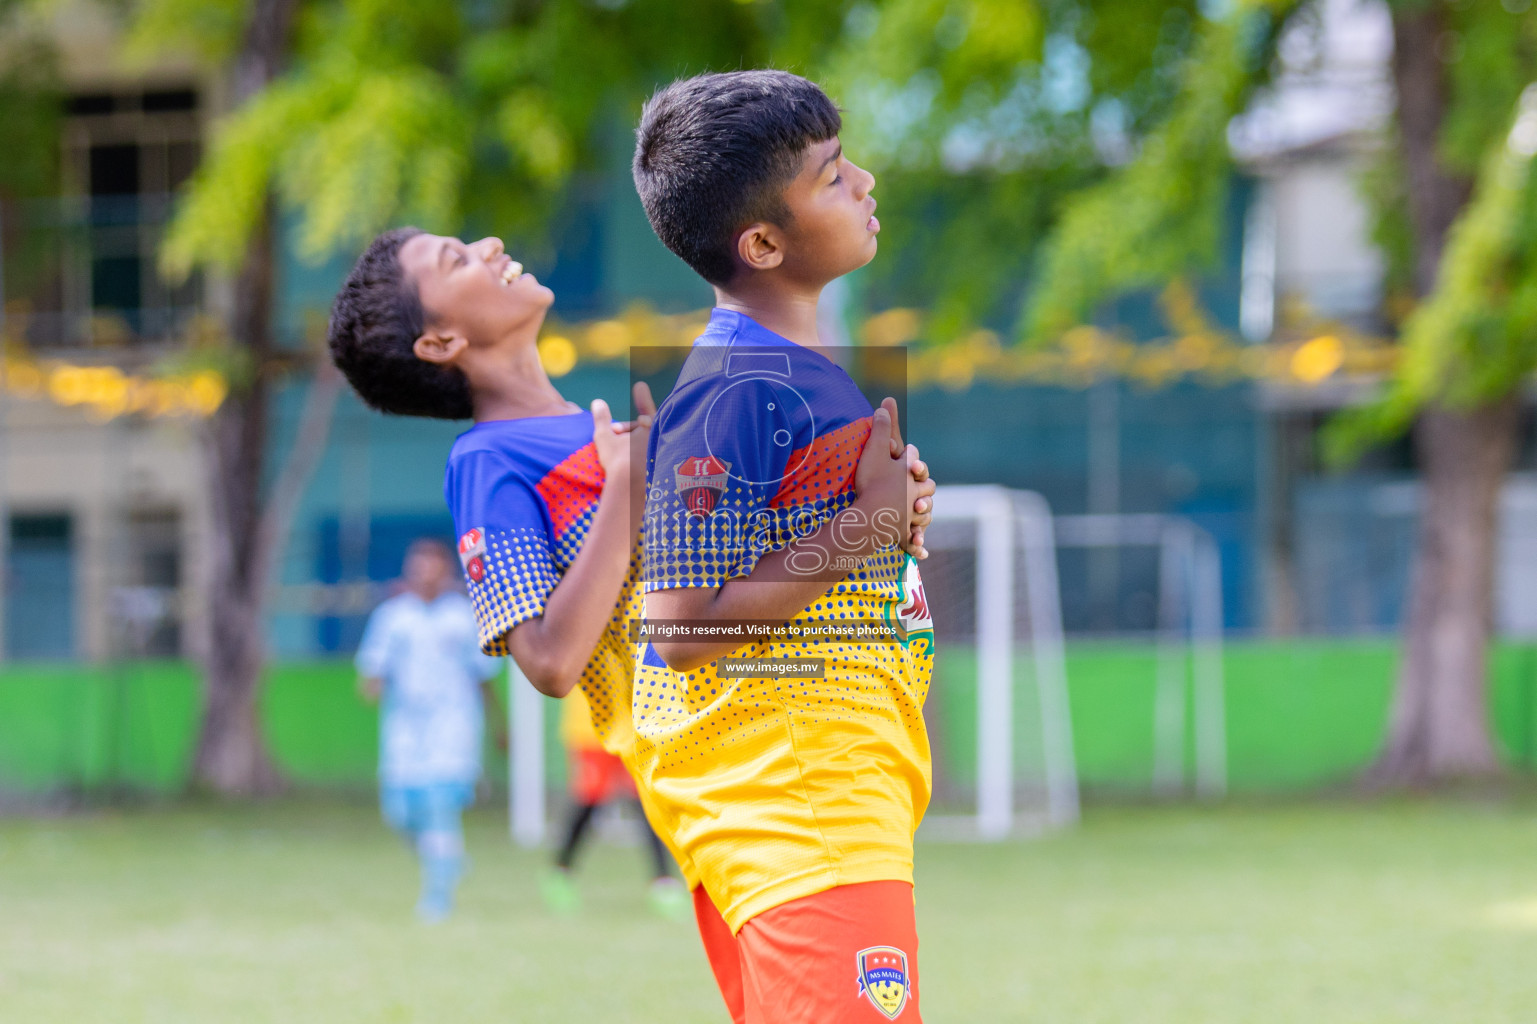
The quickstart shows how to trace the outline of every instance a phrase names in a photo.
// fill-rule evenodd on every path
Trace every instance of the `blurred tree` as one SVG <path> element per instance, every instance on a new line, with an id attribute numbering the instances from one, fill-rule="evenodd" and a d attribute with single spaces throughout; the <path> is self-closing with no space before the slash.
<path id="1" fill-rule="evenodd" d="M 209 470 L 210 526 L 206 540 L 207 636 L 202 648 L 205 702 L 193 769 L 194 783 L 224 794 L 257 794 L 276 789 L 279 778 L 260 735 L 257 697 L 264 661 L 262 609 L 280 537 L 279 503 L 263 493 L 268 435 L 268 408 L 276 374 L 272 319 L 276 248 L 275 207 L 264 182 L 229 198 L 247 204 L 234 215 L 245 217 L 240 235 L 225 239 L 231 247 L 218 261 L 233 275 L 222 361 L 232 384 L 227 397 L 205 426 L 205 463 Z M 206 5 L 184 0 L 146 4 L 136 25 L 133 47 L 145 53 L 162 41 L 181 44 L 225 67 L 230 106 L 238 110 L 249 106 L 278 80 L 290 59 L 300 0 L 264 0 Z M 336 383 L 317 378 L 310 395 L 325 410 Z M 184 257 L 180 270 L 183 277 L 193 261 Z M 220 139 L 221 152 L 229 152 L 228 142 Z"/>
<path id="2" fill-rule="evenodd" d="M 920 249 L 937 291 L 929 296 L 951 333 L 1020 294 L 1010 282 L 1024 273 L 1031 283 L 1018 312 L 1018 338 L 1049 344 L 1123 290 L 1157 285 L 1210 266 L 1217 253 L 1224 196 L 1232 173 L 1227 126 L 1268 80 L 1280 31 L 1289 23 L 1319 16 L 1323 0 L 1236 0 L 1224 5 L 1124 2 L 1042 3 L 1039 10 L 1040 59 L 983 74 L 957 57 L 980 23 L 956 24 L 956 4 L 894 0 L 871 13 L 863 33 L 868 44 L 847 49 L 836 66 L 857 122 L 900 169 L 943 166 L 952 171 L 946 187 L 972 215 L 949 208 L 946 223 L 915 217 L 934 244 Z M 1396 104 L 1387 164 L 1366 181 L 1397 295 L 1413 308 L 1401 325 L 1401 366 L 1380 401 L 1337 418 L 1327 439 L 1335 459 L 1348 459 L 1363 446 L 1413 429 L 1425 484 L 1417 562 L 1389 737 L 1367 780 L 1378 785 L 1411 785 L 1498 772 L 1489 724 L 1486 661 L 1491 633 L 1498 495 L 1514 453 L 1521 393 L 1537 361 L 1537 195 L 1529 168 L 1537 138 L 1537 19 L 1530 4 L 1391 0 Z M 1052 206 L 1022 176 L 1066 196 Z M 884 235 L 900 249 L 901 215 Z M 927 202 L 934 190 L 914 189 L 909 195 Z M 888 260 L 882 273 L 910 271 Z"/>
<path id="3" fill-rule="evenodd" d="M 58 129 L 62 98 L 53 43 L 29 6 L 17 0 L 0 0 L 0 125 L 4 125 L 7 148 L 6 160 L 0 161 L 0 277 L 0 321 L 4 321 L 4 306 L 13 295 L 26 294 L 38 267 L 47 266 L 49 250 L 56 241 L 43 233 L 23 231 L 23 218 L 15 215 L 26 201 L 54 194 L 58 176 Z"/>

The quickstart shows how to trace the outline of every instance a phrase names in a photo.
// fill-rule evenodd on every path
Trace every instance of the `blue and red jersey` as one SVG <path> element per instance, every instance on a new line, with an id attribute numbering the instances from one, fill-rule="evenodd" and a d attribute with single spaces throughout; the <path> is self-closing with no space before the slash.
<path id="1" fill-rule="evenodd" d="M 809 533 L 854 500 L 853 475 L 870 430 L 872 406 L 849 375 L 820 351 L 791 343 L 737 312 L 716 308 L 704 334 L 696 342 L 673 389 L 660 410 L 649 442 L 645 590 L 718 586 L 730 578 L 749 575 L 761 556 Z M 895 569 L 898 583 L 902 567 L 901 552 L 895 551 L 881 573 L 854 572 L 852 580 L 872 582 Z M 821 571 L 814 563 L 839 557 L 831 546 L 802 552 L 808 575 Z"/>
<path id="2" fill-rule="evenodd" d="M 774 577 L 827 579 L 826 590 L 797 614 L 790 625 L 808 637 L 814 625 L 847 620 L 901 624 L 901 642 L 772 640 L 748 642 L 727 657 L 754 665 L 781 659 L 823 663 L 821 676 L 726 672 L 722 659 L 692 671 L 671 670 L 648 643 L 637 660 L 632 700 L 639 779 L 654 801 L 659 827 L 695 865 L 710 897 L 734 932 L 759 912 L 834 886 L 878 880 L 912 881 L 912 834 L 930 798 L 930 755 L 922 711 L 932 670 L 932 630 L 917 568 L 908 554 L 894 545 L 863 558 L 839 550 L 831 528 L 814 543 L 797 543 Z M 644 559 L 647 605 L 660 590 L 689 587 L 713 588 L 752 575 L 764 555 L 810 537 L 855 500 L 854 473 L 872 427 L 872 406 L 851 377 L 822 351 L 794 344 L 744 315 L 717 307 L 659 411 L 649 441 Z"/>
<path id="3" fill-rule="evenodd" d="M 481 650 L 488 654 L 509 655 L 508 635 L 515 626 L 543 614 L 549 596 L 583 549 L 606 479 L 593 442 L 594 420 L 588 411 L 479 423 L 458 437 L 451 451 L 445 477 L 445 498 L 455 520 L 459 553 L 475 613 Z M 619 757 L 635 777 L 635 747 L 631 708 L 634 649 L 629 637 L 629 620 L 640 617 L 639 536 L 632 547 L 628 572 L 600 640 L 578 682 L 591 710 L 592 726 L 604 748 Z M 673 848 L 686 882 L 694 886 L 696 878 L 691 862 Z M 649 820 L 658 821 L 647 791 L 639 794 Z"/>
<path id="4" fill-rule="evenodd" d="M 507 635 L 516 625 L 543 614 L 546 601 L 583 546 L 605 478 L 592 439 L 594 424 L 589 411 L 570 414 L 481 422 L 457 438 L 450 454 L 445 479 L 445 499 L 454 517 L 459 554 L 477 621 L 480 647 L 487 654 L 508 655 Z M 617 708 L 626 727 L 612 742 L 628 742 L 628 703 L 632 657 L 626 630 L 637 562 L 635 558 L 614 616 L 581 682 L 593 709 L 594 725 L 607 747 Z"/>

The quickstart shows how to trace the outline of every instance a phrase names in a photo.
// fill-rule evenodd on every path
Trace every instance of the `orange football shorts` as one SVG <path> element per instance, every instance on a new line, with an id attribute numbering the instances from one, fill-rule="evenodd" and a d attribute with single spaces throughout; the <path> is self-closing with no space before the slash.
<path id="1" fill-rule="evenodd" d="M 780 905 L 754 917 L 734 936 L 701 885 L 693 890 L 696 918 L 714 975 L 735 1024 L 880 1024 L 891 1021 L 920 1024 L 916 933 L 913 886 L 903 881 L 877 881 L 836 887 Z"/>

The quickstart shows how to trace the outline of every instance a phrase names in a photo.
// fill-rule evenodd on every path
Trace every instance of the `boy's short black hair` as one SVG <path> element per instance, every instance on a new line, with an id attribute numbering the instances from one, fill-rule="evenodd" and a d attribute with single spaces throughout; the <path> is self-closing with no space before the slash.
<path id="1" fill-rule="evenodd" d="M 447 562 L 457 564 L 458 558 L 455 548 L 447 541 L 440 536 L 418 536 L 408 545 L 406 553 L 407 557 L 416 552 L 426 552 L 438 556 Z"/>
<path id="2" fill-rule="evenodd" d="M 726 284 L 735 272 L 734 233 L 757 219 L 785 225 L 791 218 L 782 193 L 800 170 L 806 147 L 836 136 L 842 128 L 839 110 L 816 84 L 788 72 L 767 69 L 705 74 L 671 83 L 654 94 L 643 109 L 631 171 L 652 227 L 663 243 L 711 284 Z"/>
<path id="3" fill-rule="evenodd" d="M 366 405 L 386 413 L 457 420 L 472 418 L 473 412 L 468 380 L 457 368 L 433 364 L 417 357 L 413 345 L 424 329 L 425 315 L 417 289 L 406 277 L 397 256 L 403 243 L 422 232 L 415 227 L 388 230 L 373 240 L 361 255 L 334 299 L 328 330 L 330 356 Z"/>

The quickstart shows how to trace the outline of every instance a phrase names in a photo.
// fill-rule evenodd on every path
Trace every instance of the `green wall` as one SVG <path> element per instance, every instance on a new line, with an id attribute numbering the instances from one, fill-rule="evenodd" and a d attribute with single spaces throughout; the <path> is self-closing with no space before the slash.
<path id="1" fill-rule="evenodd" d="M 139 662 L 112 666 L 7 666 L 0 674 L 0 791 L 29 793 L 56 789 L 99 794 L 115 787 L 154 793 L 174 793 L 186 783 L 194 750 L 196 722 L 200 707 L 197 676 L 190 666 L 175 662 Z M 271 751 L 286 776 L 297 785 L 365 788 L 372 784 L 377 747 L 377 711 L 357 696 L 349 661 L 280 664 L 272 669 L 262 699 L 262 717 Z M 505 759 L 488 749 L 487 771 L 505 773 Z"/>
<path id="2" fill-rule="evenodd" d="M 0 671 L 0 790 L 29 793 L 57 790 L 104 793 L 114 786 L 159 793 L 176 792 L 184 783 L 192 755 L 198 702 L 197 681 L 192 669 L 181 663 L 133 663 L 112 667 L 10 665 Z M 1240 792 L 1280 792 L 1319 788 L 1346 782 L 1373 756 L 1386 722 L 1396 654 L 1391 641 L 1307 641 L 1231 643 L 1225 651 L 1231 789 Z M 355 696 L 350 663 L 334 661 L 277 665 L 263 696 L 263 720 L 273 753 L 285 774 L 298 785 L 365 788 L 372 783 L 376 743 L 376 711 Z M 1071 644 L 1068 668 L 1075 745 L 1082 782 L 1091 790 L 1146 793 L 1151 772 L 1155 651 L 1145 644 Z M 975 724 L 974 666 L 968 649 L 941 650 L 929 707 L 938 781 L 956 794 L 964 790 L 973 775 Z M 1503 645 L 1493 658 L 1493 713 L 1502 751 L 1511 763 L 1532 766 L 1537 716 L 1537 646 Z M 564 777 L 553 708 L 546 714 L 548 759 L 552 782 Z M 505 759 L 492 749 L 486 771 L 498 779 L 505 771 Z M 1023 720 L 1034 705 L 1023 687 L 1015 708 Z M 1027 679 L 1025 658 L 1018 677 Z"/>
<path id="3" fill-rule="evenodd" d="M 1397 656 L 1392 640 L 1292 640 L 1228 643 L 1224 655 L 1230 789 L 1235 791 L 1280 792 L 1326 787 L 1349 782 L 1374 756 L 1386 728 Z M 1070 644 L 1067 664 L 1076 759 L 1082 784 L 1092 790 L 1146 793 L 1151 782 L 1156 651 L 1150 645 L 1107 642 Z M 936 772 L 962 786 L 974 779 L 975 669 L 970 650 L 942 650 L 930 699 L 931 734 L 936 748 Z M 1500 645 L 1492 658 L 1492 713 L 1502 756 L 1513 766 L 1533 767 L 1537 734 L 1537 646 Z M 1016 698 L 1016 717 L 1023 719 L 1032 708 L 1019 706 L 1027 691 Z M 1028 678 L 1028 660 L 1020 658 L 1015 678 Z M 1187 765 L 1193 758 L 1191 725 L 1187 719 Z"/>

